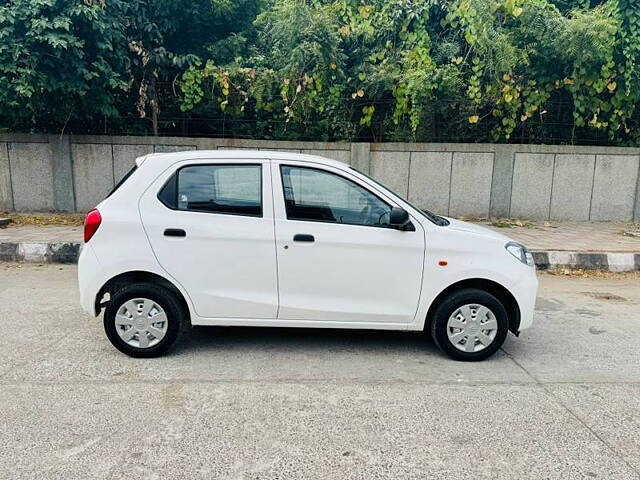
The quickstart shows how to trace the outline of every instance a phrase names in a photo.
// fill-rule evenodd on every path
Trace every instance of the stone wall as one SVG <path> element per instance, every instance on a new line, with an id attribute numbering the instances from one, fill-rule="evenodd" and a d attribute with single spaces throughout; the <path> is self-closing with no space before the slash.
<path id="1" fill-rule="evenodd" d="M 508 217 L 541 220 L 603 221 L 607 220 L 640 221 L 640 152 L 639 148 L 472 144 L 438 144 L 286 142 L 202 138 L 82 136 L 0 134 L 0 211 L 87 211 L 100 201 L 133 165 L 135 158 L 149 153 L 188 150 L 253 149 L 287 151 L 320 155 L 347 163 L 383 183 L 419 207 L 456 217 Z"/>

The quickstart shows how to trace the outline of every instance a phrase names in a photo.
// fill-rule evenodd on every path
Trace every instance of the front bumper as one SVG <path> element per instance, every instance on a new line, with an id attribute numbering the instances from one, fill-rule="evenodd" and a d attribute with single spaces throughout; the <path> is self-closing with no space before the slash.
<path id="1" fill-rule="evenodd" d="M 518 304 L 520 311 L 520 322 L 517 333 L 528 328 L 532 325 L 533 321 L 538 288 L 538 280 L 534 268 L 531 268 L 531 271 L 526 274 L 516 283 L 512 286 L 511 291 Z"/>

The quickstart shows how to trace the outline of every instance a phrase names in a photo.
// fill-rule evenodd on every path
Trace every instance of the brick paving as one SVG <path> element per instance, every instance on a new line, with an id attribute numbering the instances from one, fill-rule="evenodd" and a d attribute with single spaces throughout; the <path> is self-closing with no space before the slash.
<path id="1" fill-rule="evenodd" d="M 491 226 L 488 222 L 476 222 L 502 233 L 525 245 L 532 250 L 570 251 L 575 252 L 640 252 L 640 225 L 620 222 L 611 222 L 595 223 L 589 222 L 527 223 L 523 226 L 514 226 L 510 228 L 499 228 Z M 20 226 L 0 228 L 0 243 L 8 242 L 13 243 L 35 243 L 82 242 L 83 227 L 54 226 Z M 637 232 L 639 236 L 624 235 L 624 232 Z"/>

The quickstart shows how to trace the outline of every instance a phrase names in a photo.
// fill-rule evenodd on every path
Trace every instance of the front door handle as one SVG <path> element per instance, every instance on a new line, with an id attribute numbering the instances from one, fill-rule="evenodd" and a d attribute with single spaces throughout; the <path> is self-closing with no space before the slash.
<path id="1" fill-rule="evenodd" d="M 181 229 L 171 228 L 165 229 L 164 236 L 171 237 L 186 237 L 186 233 L 185 230 Z"/>
<path id="2" fill-rule="evenodd" d="M 293 236 L 293 241 L 298 242 L 306 242 L 310 243 L 315 242 L 315 239 L 313 235 L 307 234 L 297 234 Z"/>

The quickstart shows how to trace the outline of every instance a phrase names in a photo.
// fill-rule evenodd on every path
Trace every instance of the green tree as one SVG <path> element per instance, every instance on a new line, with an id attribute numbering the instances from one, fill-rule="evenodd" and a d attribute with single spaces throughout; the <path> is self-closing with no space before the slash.
<path id="1" fill-rule="evenodd" d="M 225 64 L 214 58 L 187 70 L 182 79 L 183 109 L 204 115 L 225 118 L 250 117 L 256 120 L 266 138 L 347 138 L 354 134 L 344 100 L 346 89 L 341 67 L 346 57 L 341 50 L 341 40 L 339 32 L 341 10 L 335 3 L 324 5 L 318 2 L 289 1 L 274 3 L 259 15 L 255 23 L 257 33 L 253 46 L 243 55 L 238 55 L 234 62 Z M 234 134 L 243 136 L 256 126 L 231 125 Z"/>
<path id="2" fill-rule="evenodd" d="M 46 131 L 81 130 L 109 118 L 116 124 L 133 112 L 145 118 L 150 109 L 153 132 L 158 133 L 158 115 L 161 95 L 171 103 L 171 95 L 166 87 L 186 68 L 201 56 L 208 57 L 217 54 L 222 61 L 231 61 L 233 48 L 223 43 L 233 36 L 236 48 L 241 41 L 237 34 L 249 29 L 259 10 L 258 0 L 194 0 L 187 2 L 176 2 L 172 0 L 9 0 L 0 7 L 0 121 L 5 129 L 17 131 Z"/>
<path id="3" fill-rule="evenodd" d="M 233 50 L 242 46 L 245 39 L 241 35 L 251 24 L 258 13 L 258 2 L 254 0 L 191 0 L 187 2 L 177 2 L 173 0 L 137 0 L 131 2 L 123 19 L 129 48 L 131 53 L 131 85 L 138 94 L 136 103 L 139 114 L 144 118 L 150 109 L 153 130 L 154 134 L 158 135 L 158 115 L 160 108 L 161 89 L 158 84 L 169 84 L 187 67 L 196 63 L 200 57 L 218 56 L 221 62 L 233 61 Z"/>
<path id="4" fill-rule="evenodd" d="M 318 137 L 318 125 L 328 138 L 388 140 L 433 140 L 511 141 L 516 135 L 523 141 L 575 142 L 594 138 L 620 144 L 637 142 L 637 104 L 640 99 L 637 68 L 640 5 L 638 0 L 578 1 L 519 0 L 314 0 L 274 0 L 254 24 L 260 35 L 250 54 L 227 64 L 210 61 L 191 68 L 183 75 L 183 110 L 199 113 L 218 109 L 230 117 L 254 118 L 262 135 L 293 138 Z M 260 129 L 271 123 L 286 123 L 288 128 L 275 132 Z M 332 99 L 336 107 L 327 109 Z"/>
<path id="5" fill-rule="evenodd" d="M 0 7 L 0 127 L 11 131 L 78 132 L 99 130 L 145 134 L 179 132 L 177 120 L 199 123 L 201 133 L 229 136 L 292 139 L 400 141 L 475 141 L 639 144 L 640 58 L 640 0 L 192 0 L 188 2 L 157 0 L 6 0 Z"/>
<path id="6" fill-rule="evenodd" d="M 104 116 L 118 116 L 114 98 L 126 88 L 127 59 L 122 48 L 126 43 L 124 30 L 117 18 L 124 10 L 126 2 L 111 0 L 108 7 L 99 1 L 55 0 L 11 0 L 0 7 L 0 119 L 4 128 L 16 131 L 62 131 L 69 122 L 77 121 L 90 122 Z"/>

